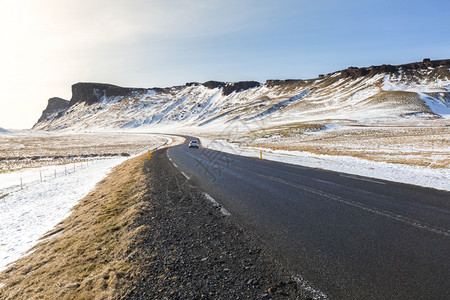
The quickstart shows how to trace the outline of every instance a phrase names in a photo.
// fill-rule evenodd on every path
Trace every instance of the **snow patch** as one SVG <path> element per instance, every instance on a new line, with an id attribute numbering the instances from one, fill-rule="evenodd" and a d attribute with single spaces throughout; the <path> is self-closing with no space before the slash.
<path id="1" fill-rule="evenodd" d="M 450 119 L 450 100 L 448 100 L 439 95 L 439 93 L 437 97 L 431 97 L 431 96 L 421 93 L 419 94 L 422 100 L 428 105 L 432 112 L 444 118 L 449 119 Z"/>
<path id="2" fill-rule="evenodd" d="M 248 119 L 249 121 L 255 119 L 271 114 L 278 111 L 283 108 L 284 108 L 297 101 L 301 99 L 310 93 L 310 89 L 307 90 L 297 95 L 286 100 L 280 102 L 274 105 L 265 111 L 254 116 Z"/>
<path id="3" fill-rule="evenodd" d="M 402 77 L 396 77 L 388 75 L 384 75 L 382 89 L 385 91 L 400 91 L 422 93 L 433 93 L 448 92 L 450 85 L 450 80 L 436 79 L 432 81 L 425 79 L 420 79 L 417 77 L 407 79 Z"/>

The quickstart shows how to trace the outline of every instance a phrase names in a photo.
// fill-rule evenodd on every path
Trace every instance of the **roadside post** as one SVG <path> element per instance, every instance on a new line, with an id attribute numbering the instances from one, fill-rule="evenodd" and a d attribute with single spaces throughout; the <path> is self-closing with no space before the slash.
<path id="1" fill-rule="evenodd" d="M 148 151 L 148 159 L 149 161 L 151 157 L 151 153 L 149 149 Z"/>
<path id="2" fill-rule="evenodd" d="M 262 150 L 260 150 L 260 159 L 262 159 Z"/>

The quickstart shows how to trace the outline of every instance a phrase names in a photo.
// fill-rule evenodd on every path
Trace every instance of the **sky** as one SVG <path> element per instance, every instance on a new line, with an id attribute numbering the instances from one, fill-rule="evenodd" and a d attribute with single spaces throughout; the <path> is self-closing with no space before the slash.
<path id="1" fill-rule="evenodd" d="M 130 87 L 168 87 L 194 81 L 203 82 L 210 80 L 229 81 L 253 80 L 264 82 L 268 79 L 306 79 L 354 66 L 359 67 L 384 64 L 400 64 L 420 61 L 424 58 L 439 59 L 450 59 L 450 0 L 409 1 L 399 0 L 278 0 L 28 0 L 0 0 L 0 127 L 11 129 L 30 129 L 38 119 L 51 97 L 71 98 L 71 85 L 80 82 L 98 82 Z"/>

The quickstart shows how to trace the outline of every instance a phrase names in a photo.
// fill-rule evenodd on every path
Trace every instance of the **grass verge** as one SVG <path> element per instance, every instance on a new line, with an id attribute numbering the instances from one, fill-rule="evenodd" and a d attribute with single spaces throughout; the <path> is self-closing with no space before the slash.
<path id="1" fill-rule="evenodd" d="M 108 299 L 119 298 L 122 292 L 132 287 L 133 283 L 129 274 L 136 275 L 137 268 L 128 258 L 133 255 L 133 249 L 130 245 L 142 228 L 133 226 L 133 222 L 144 204 L 140 201 L 146 190 L 145 179 L 142 169 L 147 155 L 143 155 L 127 161 L 115 168 L 111 174 L 97 185 L 96 189 L 80 201 L 69 217 L 56 226 L 54 230 L 48 233 L 39 244 L 32 249 L 32 253 L 17 261 L 7 269 L 0 273 L 0 299 Z"/>

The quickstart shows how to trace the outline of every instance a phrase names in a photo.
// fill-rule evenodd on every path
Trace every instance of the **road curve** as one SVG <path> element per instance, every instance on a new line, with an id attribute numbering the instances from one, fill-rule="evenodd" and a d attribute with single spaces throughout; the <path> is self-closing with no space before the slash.
<path id="1" fill-rule="evenodd" d="M 184 176 L 203 189 L 226 209 L 236 221 L 258 237 L 274 256 L 288 266 L 304 280 L 326 294 L 331 299 L 450 299 L 450 193 L 432 189 L 310 168 L 233 155 L 201 148 L 192 150 L 185 144 L 168 149 L 167 155 Z"/>

